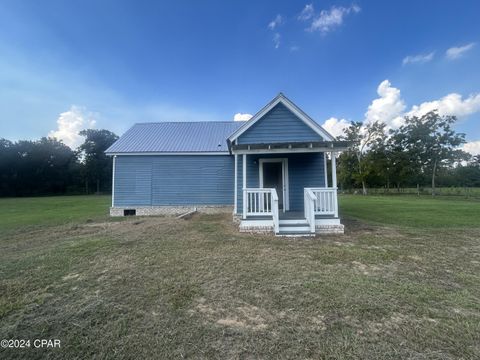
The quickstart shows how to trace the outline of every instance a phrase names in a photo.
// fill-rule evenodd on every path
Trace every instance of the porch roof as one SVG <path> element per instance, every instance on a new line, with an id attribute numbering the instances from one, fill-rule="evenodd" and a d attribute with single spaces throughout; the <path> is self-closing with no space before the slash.
<path id="1" fill-rule="evenodd" d="M 266 143 L 244 144 L 231 144 L 230 147 L 232 153 L 265 152 L 319 152 L 342 151 L 347 149 L 350 144 L 348 141 L 320 141 L 314 142 L 310 141 L 308 142 L 282 142 Z"/>

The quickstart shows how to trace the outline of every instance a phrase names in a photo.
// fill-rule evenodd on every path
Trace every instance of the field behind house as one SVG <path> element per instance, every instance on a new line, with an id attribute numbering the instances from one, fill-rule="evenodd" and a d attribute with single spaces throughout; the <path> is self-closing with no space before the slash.
<path id="1" fill-rule="evenodd" d="M 106 216 L 109 197 L 78 197 L 0 199 L 0 339 L 61 339 L 61 349 L 0 349 L 0 358 L 116 358 L 268 358 L 395 359 L 402 358 L 435 359 L 478 358 L 480 348 L 480 201 L 421 197 L 341 196 L 340 207 L 347 229 L 345 236 L 319 236 L 315 238 L 278 238 L 268 235 L 239 234 L 229 215 L 196 215 L 187 221 L 164 217 L 111 219 Z"/>
<path id="2" fill-rule="evenodd" d="M 470 199 L 468 198 L 476 199 L 480 199 L 480 187 L 437 187 L 435 191 L 436 196 L 455 197 Z M 384 188 L 368 188 L 367 191 L 369 195 L 416 195 L 418 194 L 422 196 L 428 195 L 432 194 L 432 187 L 423 187 L 418 188 L 414 187 L 406 188 L 392 188 L 388 189 Z M 360 194 L 362 189 L 346 189 L 342 191 L 346 194 Z"/>

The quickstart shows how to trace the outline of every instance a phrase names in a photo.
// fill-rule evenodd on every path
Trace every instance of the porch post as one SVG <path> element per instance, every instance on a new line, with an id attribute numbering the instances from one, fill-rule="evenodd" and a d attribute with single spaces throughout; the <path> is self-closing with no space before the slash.
<path id="1" fill-rule="evenodd" d="M 237 178 L 237 169 L 238 163 L 237 158 L 237 154 L 234 154 L 234 215 L 238 214 L 237 213 L 237 187 L 238 183 Z"/>
<path id="2" fill-rule="evenodd" d="M 243 184 L 242 182 L 243 190 L 243 202 L 242 200 L 243 208 L 243 213 L 242 215 L 243 219 L 246 219 L 247 209 L 247 198 L 246 193 L 247 185 L 246 178 L 247 180 L 246 163 L 246 159 L 247 155 L 245 154 L 243 154 L 242 164 L 243 176 Z"/>
<path id="3" fill-rule="evenodd" d="M 333 193 L 334 195 L 334 207 L 335 217 L 339 218 L 338 217 L 338 204 L 337 189 L 337 185 L 336 166 L 336 160 L 335 153 L 331 151 L 332 165 L 332 187 L 334 191 Z"/>
<path id="4" fill-rule="evenodd" d="M 114 202 L 115 194 L 115 179 L 116 157 L 118 156 L 114 155 L 113 157 L 112 174 L 112 202 L 111 206 L 114 207 L 115 201 Z"/>
<path id="5" fill-rule="evenodd" d="M 324 152 L 324 176 L 325 182 L 324 180 L 325 187 L 328 187 L 328 160 L 326 152 Z"/>
<path id="6" fill-rule="evenodd" d="M 336 167 L 336 160 L 335 153 L 333 152 L 331 152 L 331 157 L 332 157 L 331 161 L 332 165 L 332 186 L 333 188 L 337 188 L 337 184 Z"/>

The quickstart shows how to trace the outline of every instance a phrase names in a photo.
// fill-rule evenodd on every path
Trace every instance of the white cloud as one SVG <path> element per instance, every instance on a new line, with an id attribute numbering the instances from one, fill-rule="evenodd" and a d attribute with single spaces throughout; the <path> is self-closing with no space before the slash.
<path id="1" fill-rule="evenodd" d="M 447 50 L 445 56 L 446 54 L 447 59 L 453 60 L 462 57 L 466 52 L 470 50 L 474 47 L 475 43 L 472 42 L 463 46 L 457 47 L 452 47 Z"/>
<path id="2" fill-rule="evenodd" d="M 357 13 L 361 10 L 359 6 L 355 5 L 351 5 L 350 7 L 338 7 L 334 6 L 329 10 L 322 10 L 318 16 L 314 18 L 308 31 L 319 31 L 324 34 L 343 24 L 344 18 L 347 15 L 351 13 Z"/>
<path id="3" fill-rule="evenodd" d="M 279 14 L 277 14 L 275 18 L 268 24 L 268 28 L 272 30 L 273 30 L 283 23 L 283 19 L 281 15 Z"/>
<path id="4" fill-rule="evenodd" d="M 304 21 L 308 20 L 314 16 L 314 9 L 313 4 L 306 4 L 301 13 L 298 15 L 297 19 L 303 21 Z"/>
<path id="5" fill-rule="evenodd" d="M 386 123 L 388 127 L 396 127 L 400 126 L 403 120 L 402 117 L 404 111 L 406 107 L 401 95 L 400 90 L 391 86 L 391 83 L 387 80 L 383 80 L 377 88 L 377 92 L 380 97 L 373 100 L 365 114 L 365 122 L 368 123 L 378 121 L 382 121 Z"/>
<path id="6" fill-rule="evenodd" d="M 275 33 L 273 37 L 273 40 L 275 49 L 278 49 L 280 46 L 281 39 L 281 35 L 279 33 Z"/>
<path id="7" fill-rule="evenodd" d="M 411 55 L 405 57 L 402 62 L 403 65 L 417 63 L 424 63 L 428 62 L 432 60 L 434 56 L 434 52 L 432 52 L 427 54 Z"/>
<path id="8" fill-rule="evenodd" d="M 453 115 L 459 118 L 465 117 L 474 113 L 480 111 L 480 94 L 474 94 L 464 98 L 459 94 L 455 93 L 449 94 L 437 100 L 424 102 L 419 105 L 413 105 L 409 111 L 406 111 L 406 106 L 401 96 L 400 90 L 392 86 L 388 80 L 384 80 L 378 87 L 377 92 L 380 97 L 373 100 L 365 114 L 365 123 L 377 121 L 381 121 L 386 123 L 388 128 L 397 128 L 402 125 L 404 116 L 420 116 L 436 109 L 441 116 L 449 115 Z"/>
<path id="9" fill-rule="evenodd" d="M 467 152 L 473 155 L 480 155 L 480 140 L 476 141 L 474 141 L 465 143 L 462 148 L 465 152 Z"/>
<path id="10" fill-rule="evenodd" d="M 480 93 L 474 94 L 464 98 L 460 94 L 454 93 L 449 94 L 439 99 L 412 106 L 410 110 L 406 112 L 406 106 L 399 89 L 392 86 L 389 80 L 383 80 L 377 88 L 378 97 L 371 102 L 365 115 L 364 124 L 380 121 L 386 124 L 387 129 L 395 129 L 401 126 L 404 122 L 404 116 L 415 116 L 419 117 L 433 110 L 437 110 L 439 115 L 443 116 L 450 115 L 459 118 L 465 117 L 475 113 L 480 112 Z M 349 126 L 349 122 L 344 119 L 338 119 L 332 116 L 322 124 L 324 128 L 336 137 L 343 134 L 343 129 Z M 468 152 L 474 154 L 480 154 L 480 140 L 470 142 L 464 145 L 463 149 Z"/>
<path id="11" fill-rule="evenodd" d="M 295 52 L 300 50 L 300 47 L 296 45 L 292 45 L 292 47 L 291 45 L 289 49 L 291 52 Z"/>
<path id="12" fill-rule="evenodd" d="M 280 33 L 276 30 L 275 32 L 276 28 L 283 23 L 283 19 L 281 15 L 279 13 L 275 18 L 275 19 L 271 21 L 268 25 L 269 30 L 275 31 L 273 37 L 273 41 L 275 49 L 277 49 L 280 47 L 281 37 Z"/>
<path id="13" fill-rule="evenodd" d="M 422 103 L 419 105 L 414 105 L 410 111 L 405 115 L 410 116 L 421 116 L 429 112 L 429 111 L 438 110 L 439 115 L 454 115 L 460 118 L 474 113 L 480 111 L 480 94 L 471 95 L 463 100 L 461 95 L 456 93 L 452 93 L 445 96 L 440 99 Z"/>
<path id="14" fill-rule="evenodd" d="M 247 121 L 252 118 L 253 115 L 246 113 L 236 113 L 234 116 L 234 121 Z"/>
<path id="15" fill-rule="evenodd" d="M 72 105 L 69 110 L 60 114 L 57 120 L 58 129 L 49 132 L 49 137 L 54 137 L 60 140 L 73 149 L 77 147 L 82 143 L 83 139 L 78 133 L 82 130 L 94 127 L 96 123 L 92 113 L 87 112 L 85 108 Z"/>
<path id="16" fill-rule="evenodd" d="M 344 119 L 340 119 L 333 117 L 332 117 L 328 119 L 322 124 L 322 127 L 335 137 L 339 136 L 344 135 L 344 134 L 343 130 L 347 128 L 350 124 L 350 122 Z"/>

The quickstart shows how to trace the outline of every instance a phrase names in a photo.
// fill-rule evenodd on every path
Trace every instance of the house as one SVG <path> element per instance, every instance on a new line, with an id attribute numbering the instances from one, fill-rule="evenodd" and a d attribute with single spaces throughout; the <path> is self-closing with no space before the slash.
<path id="1" fill-rule="evenodd" d="M 280 93 L 247 122 L 169 122 L 136 124 L 105 152 L 113 157 L 112 206 L 110 212 L 111 216 L 150 215 L 179 213 L 194 209 L 206 212 L 233 211 L 234 219 L 238 219 L 240 231 L 270 231 L 282 235 L 304 235 L 318 233 L 343 233 L 343 226 L 340 222 L 338 211 L 335 153 L 346 148 L 346 143 L 338 141 L 285 96 Z M 327 161 L 331 157 L 331 180 L 327 174 Z"/>

